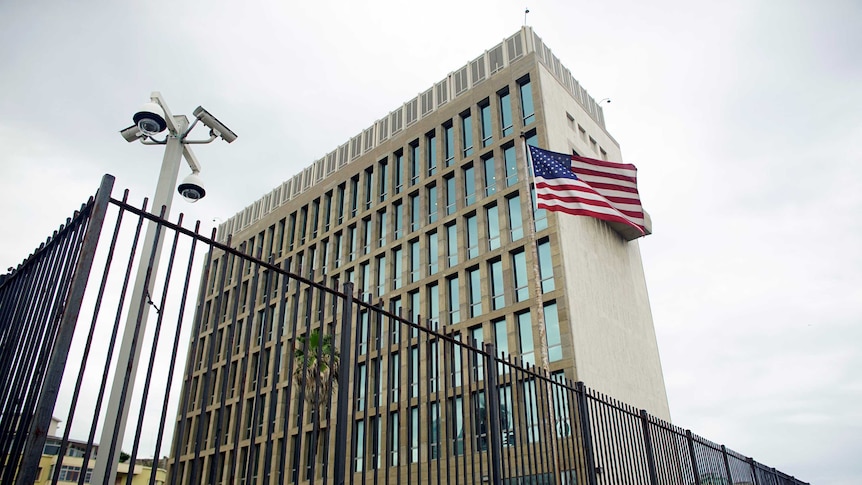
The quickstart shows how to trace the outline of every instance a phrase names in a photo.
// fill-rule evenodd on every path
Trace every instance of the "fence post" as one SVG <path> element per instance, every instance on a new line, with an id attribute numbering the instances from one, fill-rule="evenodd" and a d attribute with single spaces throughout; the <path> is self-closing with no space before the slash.
<path id="1" fill-rule="evenodd" d="M 487 431 L 489 435 L 491 485 L 502 485 L 502 441 L 500 415 L 500 404 L 499 393 L 497 385 L 497 374 L 496 351 L 495 346 L 491 343 L 486 343 L 484 351 L 488 354 L 485 358 L 485 368 L 487 380 L 486 391 L 486 400 L 488 412 L 488 427 Z"/>
<path id="2" fill-rule="evenodd" d="M 649 426 L 649 417 L 648 413 L 645 409 L 641 409 L 640 414 L 643 430 L 645 450 L 647 458 L 648 469 L 651 485 L 657 485 L 658 481 L 655 457 L 651 437 Z"/>
<path id="3" fill-rule="evenodd" d="M 749 457 L 748 460 L 747 460 L 750 466 L 752 473 L 755 485 L 760 485 L 760 482 L 758 478 L 758 468 L 753 458 Z"/>
<path id="4" fill-rule="evenodd" d="M 721 449 L 725 468 L 727 475 L 728 483 L 733 483 L 733 479 L 731 470 L 729 464 L 727 450 L 725 445 L 721 445 Z"/>
<path id="5" fill-rule="evenodd" d="M 694 475 L 695 485 L 701 485 L 698 465 L 694 448 L 694 443 L 693 436 L 690 430 L 686 430 L 686 435 L 688 443 L 693 473 Z"/>
<path id="6" fill-rule="evenodd" d="M 351 339 L 352 309 L 354 303 L 353 292 L 353 283 L 347 282 L 343 288 L 344 296 L 342 308 L 340 350 L 340 360 L 338 378 L 338 396 L 337 400 L 333 478 L 336 485 L 343 485 L 345 481 L 346 463 L 347 457 L 348 407 L 350 403 L 348 398 L 350 371 L 353 365 L 349 360 L 349 351 Z"/>
<path id="7" fill-rule="evenodd" d="M 584 453 L 588 485 L 597 485 L 596 465 L 594 458 L 593 446 L 589 420 L 588 413 L 586 390 L 584 383 L 581 380 L 575 383 L 577 403 Z"/>
<path id="8" fill-rule="evenodd" d="M 102 179 L 91 209 L 85 235 L 82 241 L 80 256 L 75 268 L 58 332 L 47 370 L 43 386 L 29 431 L 17 480 L 18 485 L 31 484 L 35 481 L 50 422 L 58 394 L 75 328 L 89 277 L 115 178 L 107 173 Z"/>

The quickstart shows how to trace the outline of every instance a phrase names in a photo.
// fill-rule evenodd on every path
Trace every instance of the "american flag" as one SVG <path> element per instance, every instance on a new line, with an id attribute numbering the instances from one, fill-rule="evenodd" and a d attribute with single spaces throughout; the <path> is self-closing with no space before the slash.
<path id="1" fill-rule="evenodd" d="M 637 188 L 636 167 L 630 164 L 603 161 L 548 151 L 529 146 L 535 178 L 536 195 L 538 208 L 576 215 L 586 215 L 607 221 L 624 223 L 635 227 L 644 235 L 644 215 Z"/>

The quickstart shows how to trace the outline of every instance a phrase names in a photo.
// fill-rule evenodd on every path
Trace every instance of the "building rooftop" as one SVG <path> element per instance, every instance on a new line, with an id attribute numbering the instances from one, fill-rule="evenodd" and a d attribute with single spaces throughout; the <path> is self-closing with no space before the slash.
<path id="1" fill-rule="evenodd" d="M 391 138 L 399 135 L 405 128 L 430 115 L 450 101 L 468 92 L 471 88 L 484 82 L 514 61 L 530 53 L 535 53 L 538 60 L 571 92 L 575 99 L 599 126 L 605 127 L 602 108 L 588 93 L 530 27 L 524 26 L 517 32 L 483 53 L 469 63 L 450 73 L 443 79 L 403 104 L 309 166 L 218 226 L 218 239 L 223 243 L 228 234 L 235 234 L 249 226 L 333 173 Z"/>

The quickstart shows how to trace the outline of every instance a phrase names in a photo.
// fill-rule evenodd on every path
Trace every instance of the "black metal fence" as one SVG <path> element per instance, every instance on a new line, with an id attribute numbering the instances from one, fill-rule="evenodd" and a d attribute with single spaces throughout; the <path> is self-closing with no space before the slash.
<path id="1" fill-rule="evenodd" d="M 106 177 L 97 195 L 32 256 L 0 283 L 0 483 L 68 480 L 88 483 L 87 470 L 100 455 L 95 438 L 98 427 L 114 425 L 101 409 L 123 312 L 128 308 L 127 290 L 137 254 L 141 229 L 146 220 L 156 222 L 170 248 L 152 294 L 144 294 L 141 302 L 156 309 L 141 344 L 148 365 L 142 366 L 143 386 L 127 392 L 136 404 L 123 447 L 133 465 L 141 455 L 154 458 L 143 466 L 126 468 L 128 482 L 137 473 L 150 472 L 149 484 L 166 479 L 168 483 L 360 483 L 411 485 L 415 483 L 574 484 L 795 484 L 803 482 L 570 380 L 564 372 L 549 373 L 476 338 L 482 335 L 403 312 L 397 300 L 371 302 L 366 295 L 354 295 L 352 284 L 312 273 L 297 260 L 270 255 L 262 239 L 235 248 L 199 234 L 147 212 L 110 197 L 112 178 Z M 65 422 L 59 447 L 46 460 L 45 442 L 53 414 Z M 177 368 L 180 344 L 189 341 L 185 368 Z M 81 451 L 73 463 L 66 453 L 72 443 Z M 190 281 L 201 274 L 197 296 Z M 77 320 L 90 323 L 75 330 Z"/>

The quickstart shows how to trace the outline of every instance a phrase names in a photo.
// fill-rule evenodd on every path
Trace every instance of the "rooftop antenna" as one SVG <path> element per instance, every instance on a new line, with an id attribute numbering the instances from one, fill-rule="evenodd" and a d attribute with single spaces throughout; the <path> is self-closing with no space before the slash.
<path id="1" fill-rule="evenodd" d="M 527 14 L 531 12 L 530 11 L 528 7 L 525 7 L 524 16 L 524 24 L 526 27 L 527 23 Z"/>

